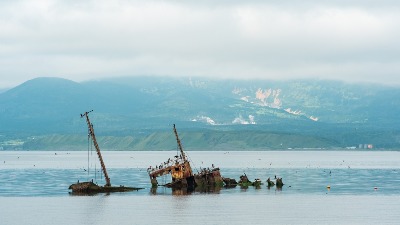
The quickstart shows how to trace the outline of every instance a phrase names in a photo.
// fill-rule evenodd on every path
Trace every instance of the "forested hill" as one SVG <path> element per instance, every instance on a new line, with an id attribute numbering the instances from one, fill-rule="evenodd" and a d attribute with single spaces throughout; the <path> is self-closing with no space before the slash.
<path id="1" fill-rule="evenodd" d="M 16 87 L 0 93 L 0 149 L 81 149 L 85 144 L 86 124 L 79 114 L 93 109 L 90 118 L 95 126 L 95 130 L 103 148 L 121 150 L 167 150 L 175 147 L 172 132 L 172 123 L 177 124 L 178 132 L 182 133 L 184 144 L 193 149 L 269 149 L 358 147 L 362 144 L 371 144 L 376 148 L 400 148 L 400 134 L 399 130 L 400 88 L 369 84 L 351 84 L 334 81 L 293 80 L 289 81 L 249 80 L 225 80 L 193 78 L 151 77 L 132 77 L 126 78 L 108 79 L 78 83 L 60 78 L 39 78 L 28 81 Z"/>

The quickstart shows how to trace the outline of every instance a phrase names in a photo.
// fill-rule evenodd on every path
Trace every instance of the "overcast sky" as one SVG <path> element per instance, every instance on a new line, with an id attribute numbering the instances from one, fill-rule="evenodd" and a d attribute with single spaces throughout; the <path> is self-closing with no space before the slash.
<path id="1" fill-rule="evenodd" d="M 400 1 L 339 0 L 267 1 L 256 0 L 244 1 L 227 0 L 143 1 L 123 0 L 119 1 L 99 0 L 88 1 L 72 0 L 45 0 L 39 1 L 1 0 L 0 5 L 0 88 L 12 87 L 32 78 L 46 76 L 59 77 L 80 81 L 106 77 L 138 75 L 200 76 L 243 79 L 252 78 L 279 79 L 306 78 L 335 79 L 356 82 L 363 81 L 393 84 L 400 84 Z"/>

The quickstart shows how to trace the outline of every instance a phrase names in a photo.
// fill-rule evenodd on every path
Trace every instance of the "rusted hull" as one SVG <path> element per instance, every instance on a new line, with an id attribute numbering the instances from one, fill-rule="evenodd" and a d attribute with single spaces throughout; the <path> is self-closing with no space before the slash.
<path id="1" fill-rule="evenodd" d="M 219 168 L 216 168 L 212 170 L 204 170 L 199 173 L 194 175 L 195 182 L 197 186 L 222 186 L 223 184 L 223 178 L 222 178 L 220 173 Z"/>
<path id="2" fill-rule="evenodd" d="M 151 169 L 148 170 L 150 179 L 151 181 L 152 187 L 154 187 L 158 186 L 157 176 L 158 177 L 163 176 L 169 174 L 171 174 L 172 180 L 172 182 L 164 185 L 162 186 L 171 187 L 178 187 L 176 188 L 183 187 L 181 188 L 190 187 L 194 187 L 195 183 L 191 167 L 189 162 L 187 161 L 183 161 L 185 162 L 180 162 L 174 163 L 171 165 L 161 166 L 155 169 L 149 170 Z"/>
<path id="3" fill-rule="evenodd" d="M 246 174 L 245 174 L 241 176 L 240 177 L 240 181 L 239 179 L 238 185 L 240 185 L 242 187 L 246 187 L 251 186 L 260 187 L 261 184 L 262 186 L 262 183 L 260 179 L 255 179 L 254 183 L 253 181 L 252 183 L 248 178 Z"/>
<path id="4" fill-rule="evenodd" d="M 73 195 L 74 194 L 88 194 L 103 193 L 120 192 L 124 192 L 133 191 L 142 189 L 144 188 L 139 188 L 120 186 L 115 187 L 111 186 L 97 186 L 99 185 L 92 183 L 94 182 L 81 182 L 83 183 L 78 183 L 70 185 L 69 189 L 72 190 Z"/>
<path id="5" fill-rule="evenodd" d="M 157 187 L 158 183 L 156 177 L 171 173 L 172 177 L 172 182 L 162 185 L 163 186 L 176 189 L 183 188 L 208 187 L 224 186 L 225 181 L 221 176 L 219 168 L 215 168 L 211 170 L 209 169 L 204 169 L 200 172 L 196 174 L 192 175 L 189 173 L 185 173 L 180 170 L 181 166 L 173 165 L 175 166 L 168 167 L 161 169 L 155 170 L 149 173 L 150 178 L 152 187 Z M 229 182 L 226 186 L 229 187 L 235 186 L 237 184 L 236 180 L 228 178 Z M 190 169 L 190 164 L 187 163 L 185 166 Z M 176 171 L 175 168 L 180 168 Z M 174 175 L 172 171 L 176 172 Z"/>
<path id="6" fill-rule="evenodd" d="M 282 178 L 277 178 L 276 180 L 276 184 L 277 188 L 282 188 L 284 184 L 283 183 Z"/>
<path id="7" fill-rule="evenodd" d="M 175 189 L 183 189 L 185 188 L 190 189 L 194 189 L 196 185 L 195 182 L 194 177 L 192 176 L 189 177 L 180 179 L 175 179 L 170 183 L 165 184 L 164 186 L 167 187 Z"/>
<path id="8" fill-rule="evenodd" d="M 270 187 L 274 186 L 276 184 L 274 182 L 269 179 L 271 178 L 268 178 L 267 181 L 267 186 Z"/>
<path id="9" fill-rule="evenodd" d="M 223 181 L 225 185 L 225 187 L 229 188 L 232 187 L 236 187 L 238 184 L 236 180 L 235 179 L 227 178 L 223 178 Z"/>

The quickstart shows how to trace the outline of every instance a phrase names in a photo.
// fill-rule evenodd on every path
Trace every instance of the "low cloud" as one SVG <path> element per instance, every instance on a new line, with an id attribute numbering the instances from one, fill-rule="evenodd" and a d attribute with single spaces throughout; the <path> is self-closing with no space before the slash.
<path id="1" fill-rule="evenodd" d="M 280 3 L 273 1 L 218 1 L 205 1 L 200 3 L 196 1 L 76 1 L 49 0 L 37 2 L 20 0 L 22 1 L 1 1 L 0 6 L 0 72 L 4 78 L 0 83 L 0 87 L 17 84 L 37 76 L 56 76 L 79 81 L 103 77 L 131 75 L 207 76 L 212 77 L 244 79 L 253 78 L 276 79 L 308 78 L 325 79 L 336 79 L 354 82 L 364 81 L 394 84 L 399 84 L 400 62 L 398 41 L 400 37 L 400 21 L 399 4 L 395 1 L 381 1 L 377 4 L 372 2 L 358 1 L 331 1 L 324 3 L 317 1 L 305 1 L 300 4 L 295 1 Z"/>
<path id="2" fill-rule="evenodd" d="M 240 124 L 245 125 L 252 124 L 256 124 L 255 119 L 256 118 L 252 115 L 249 115 L 248 118 L 248 120 L 243 118 L 241 115 L 240 116 L 235 118 L 232 122 L 232 124 Z"/>

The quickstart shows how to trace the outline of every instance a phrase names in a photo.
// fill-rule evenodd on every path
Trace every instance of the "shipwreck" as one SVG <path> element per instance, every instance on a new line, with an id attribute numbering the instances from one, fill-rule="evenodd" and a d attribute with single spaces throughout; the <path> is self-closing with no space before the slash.
<path id="1" fill-rule="evenodd" d="M 143 188 L 128 187 L 122 186 L 112 186 L 102 157 L 101 152 L 96 139 L 94 131 L 93 124 L 90 122 L 88 114 L 94 110 L 81 114 L 81 118 L 85 117 L 88 127 L 88 138 L 91 138 L 95 147 L 97 154 L 106 183 L 104 186 L 100 186 L 93 182 L 93 180 L 86 182 L 78 182 L 69 186 L 69 189 L 72 190 L 72 194 L 92 194 L 101 193 L 120 192 L 124 192 L 138 190 Z"/>
<path id="2" fill-rule="evenodd" d="M 169 183 L 161 185 L 163 186 L 170 187 L 170 188 L 177 189 L 187 188 L 189 190 L 193 190 L 197 187 L 208 187 L 223 186 L 224 180 L 220 173 L 220 169 L 213 166 L 210 168 L 201 169 L 200 172 L 195 173 L 194 174 L 189 160 L 183 149 L 181 142 L 174 123 L 173 129 L 176 139 L 179 151 L 178 155 L 175 155 L 173 159 L 169 159 L 165 162 L 152 168 L 151 166 L 147 169 L 150 179 L 153 188 L 159 186 L 157 179 L 158 177 L 170 174 L 173 180 Z M 225 179 L 230 182 L 230 185 L 235 185 L 236 181 L 231 181 L 234 179 Z"/>
<path id="3" fill-rule="evenodd" d="M 254 182 L 251 182 L 248 178 L 246 174 L 244 172 L 244 175 L 241 175 L 239 180 L 238 185 L 245 188 L 249 186 L 261 187 L 260 186 L 262 185 L 261 180 L 257 178 L 257 179 L 254 180 Z"/>

